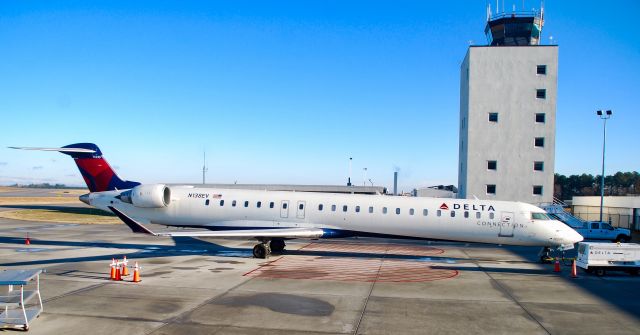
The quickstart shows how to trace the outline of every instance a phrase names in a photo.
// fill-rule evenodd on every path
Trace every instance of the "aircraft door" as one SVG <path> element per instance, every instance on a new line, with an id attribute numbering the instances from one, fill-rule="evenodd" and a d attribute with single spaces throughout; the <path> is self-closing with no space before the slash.
<path id="1" fill-rule="evenodd" d="M 299 219 L 304 219 L 305 217 L 305 209 L 306 205 L 305 201 L 298 201 L 297 204 L 297 210 L 296 217 Z"/>
<path id="2" fill-rule="evenodd" d="M 281 203 L 281 210 L 280 214 L 281 218 L 288 218 L 289 208 L 289 201 L 287 200 L 282 200 Z"/>
<path id="3" fill-rule="evenodd" d="M 514 232 L 516 225 L 514 221 L 514 216 L 513 212 L 501 212 L 501 216 L 499 233 L 498 236 L 501 237 L 514 237 Z"/>

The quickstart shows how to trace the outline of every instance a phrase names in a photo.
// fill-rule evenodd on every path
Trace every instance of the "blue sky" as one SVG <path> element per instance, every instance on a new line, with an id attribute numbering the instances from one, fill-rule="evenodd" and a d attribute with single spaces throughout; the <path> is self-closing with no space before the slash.
<path id="1" fill-rule="evenodd" d="M 345 183 L 349 157 L 353 157 L 353 181 L 361 185 L 363 167 L 376 185 L 391 186 L 393 169 L 400 169 L 402 190 L 437 184 L 457 184 L 459 99 L 459 69 L 469 44 L 484 44 L 485 1 L 318 1 L 2 1 L 0 25 L 0 113 L 3 126 L 0 135 L 0 184 L 39 182 L 84 184 L 71 159 L 59 154 L 9 150 L 7 146 L 59 146 L 80 142 L 95 142 L 123 178 L 145 182 L 201 182 L 202 152 L 206 149 L 210 182 L 322 184 Z M 640 111 L 637 94 L 640 90 L 640 40 L 635 20 L 640 7 L 639 1 L 574 1 L 546 0 L 543 42 L 548 45 L 551 35 L 559 47 L 556 171 L 563 174 L 600 173 L 602 124 L 595 114 L 596 109 L 613 109 L 614 115 L 608 124 L 607 171 L 637 170 L 640 165 Z M 538 7 L 538 2 L 526 1 L 527 8 Z M 507 8 L 522 1 L 504 1 Z"/>

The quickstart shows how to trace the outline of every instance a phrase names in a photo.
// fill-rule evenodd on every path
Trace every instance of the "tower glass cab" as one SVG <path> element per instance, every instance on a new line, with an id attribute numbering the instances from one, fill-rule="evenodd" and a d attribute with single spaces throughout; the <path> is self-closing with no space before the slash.
<path id="1" fill-rule="evenodd" d="M 489 12 L 487 16 L 487 24 L 485 28 L 485 32 L 489 45 L 494 46 L 516 46 L 539 45 L 542 28 L 544 23 L 543 10 L 538 11 L 526 11 L 506 13 L 501 13 L 493 15 Z"/>

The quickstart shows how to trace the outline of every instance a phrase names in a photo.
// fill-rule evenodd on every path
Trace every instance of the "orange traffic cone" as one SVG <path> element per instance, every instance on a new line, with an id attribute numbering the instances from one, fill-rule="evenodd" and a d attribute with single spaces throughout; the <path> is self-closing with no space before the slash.
<path id="1" fill-rule="evenodd" d="M 572 269 L 571 276 L 572 278 L 576 278 L 578 277 L 577 275 L 577 271 L 576 260 L 574 259 L 572 263 Z"/>
<path id="2" fill-rule="evenodd" d="M 122 274 L 120 264 L 117 263 L 116 268 L 116 279 L 114 280 L 118 281 L 121 281 L 122 279 Z"/>
<path id="3" fill-rule="evenodd" d="M 139 269 L 138 263 L 136 262 L 135 261 L 133 276 L 132 282 L 136 282 L 136 283 L 141 281 Z"/>
<path id="4" fill-rule="evenodd" d="M 129 274 L 128 266 L 128 262 L 125 254 L 122 263 L 123 268 L 122 266 L 123 271 L 122 272 L 122 276 L 128 276 Z"/>
<path id="5" fill-rule="evenodd" d="M 556 257 L 554 269 L 554 272 L 561 272 L 560 265 L 558 258 Z"/>
<path id="6" fill-rule="evenodd" d="M 30 245 L 30 239 L 28 233 L 26 234 L 25 245 Z"/>
<path id="7" fill-rule="evenodd" d="M 112 260 L 112 262 L 110 265 L 110 280 L 116 280 L 117 275 L 116 274 L 116 262 L 114 257 Z"/>

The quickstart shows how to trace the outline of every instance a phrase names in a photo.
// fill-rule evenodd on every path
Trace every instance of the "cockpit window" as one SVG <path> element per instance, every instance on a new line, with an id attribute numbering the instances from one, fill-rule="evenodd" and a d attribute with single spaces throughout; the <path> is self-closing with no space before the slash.
<path id="1" fill-rule="evenodd" d="M 551 219 L 546 213 L 532 212 L 531 214 L 531 218 L 534 220 L 551 220 Z"/>

